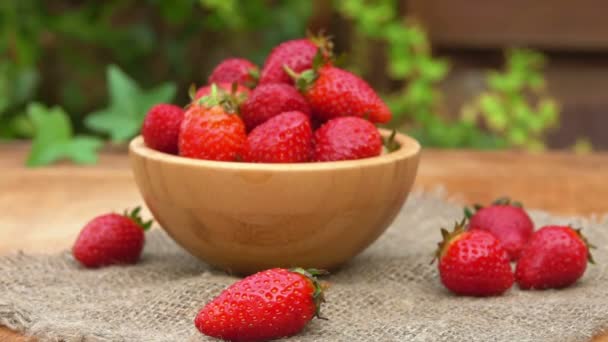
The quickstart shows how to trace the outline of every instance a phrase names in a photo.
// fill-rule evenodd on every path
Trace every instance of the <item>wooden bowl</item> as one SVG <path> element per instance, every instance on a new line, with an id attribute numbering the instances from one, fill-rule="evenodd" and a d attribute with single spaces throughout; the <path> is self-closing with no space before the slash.
<path id="1" fill-rule="evenodd" d="M 418 166 L 420 146 L 416 140 L 398 133 L 395 138 L 401 147 L 396 151 L 373 158 L 349 161 L 291 164 L 262 164 L 197 160 L 162 153 L 146 147 L 142 137 L 136 137 L 129 146 L 131 164 L 137 184 L 146 204 L 158 222 L 174 240 L 189 252 L 210 264 L 230 272 L 248 274 L 272 267 L 312 267 L 324 269 L 336 268 L 362 251 L 380 236 L 392 222 L 402 206 L 413 184 Z M 380 130 L 385 137 L 390 133 L 385 130 Z"/>

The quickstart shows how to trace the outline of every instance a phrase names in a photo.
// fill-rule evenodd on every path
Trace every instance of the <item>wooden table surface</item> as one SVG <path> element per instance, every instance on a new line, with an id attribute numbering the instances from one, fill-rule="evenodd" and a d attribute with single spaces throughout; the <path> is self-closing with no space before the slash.
<path id="1" fill-rule="evenodd" d="M 109 151 L 104 153 L 96 166 L 80 167 L 65 163 L 46 168 L 26 169 L 22 166 L 28 149 L 28 145 L 0 144 L 0 254 L 9 253 L 21 250 L 32 253 L 49 253 L 69 248 L 82 225 L 95 215 L 109 211 L 121 211 L 126 208 L 142 204 L 130 171 L 127 157 L 124 151 Z M 555 152 L 538 155 L 510 151 L 500 152 L 487 152 L 452 150 L 424 150 L 416 185 L 418 189 L 432 189 L 440 185 L 444 187 L 447 195 L 463 203 L 479 202 L 484 203 L 504 194 L 523 201 L 528 208 L 539 208 L 561 214 L 578 214 L 583 215 L 608 213 L 605 199 L 608 198 L 608 152 L 582 156 L 561 152 Z M 31 340 L 0 326 L 0 341 L 22 342 Z M 594 341 L 608 342 L 607 335 L 595 337 Z"/>

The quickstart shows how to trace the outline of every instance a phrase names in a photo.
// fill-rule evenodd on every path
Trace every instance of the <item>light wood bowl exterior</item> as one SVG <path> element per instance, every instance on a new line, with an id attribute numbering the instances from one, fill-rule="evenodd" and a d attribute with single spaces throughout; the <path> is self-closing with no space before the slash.
<path id="1" fill-rule="evenodd" d="M 291 267 L 295 266 L 331 269 L 338 267 L 362 251 L 380 236 L 394 219 L 405 201 L 415 179 L 419 159 L 420 145 L 412 138 L 398 133 L 396 138 L 401 147 L 397 151 L 372 158 L 350 161 L 294 164 L 259 164 L 197 160 L 170 155 L 147 148 L 140 136 L 130 143 L 129 154 L 136 182 L 145 202 L 157 221 L 175 241 L 191 253 L 210 264 L 233 273 L 248 274 L 272 267 Z M 383 135 L 388 135 L 388 131 L 382 130 Z"/>

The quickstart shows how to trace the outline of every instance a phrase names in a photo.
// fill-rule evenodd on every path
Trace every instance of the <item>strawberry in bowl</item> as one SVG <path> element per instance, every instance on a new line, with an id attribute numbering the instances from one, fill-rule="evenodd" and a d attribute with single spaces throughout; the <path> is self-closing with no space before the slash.
<path id="1" fill-rule="evenodd" d="M 393 220 L 405 201 L 416 175 L 420 149 L 418 142 L 406 135 L 379 128 L 375 125 L 391 121 L 391 111 L 370 85 L 356 75 L 332 65 L 330 42 L 308 38 L 287 42 L 275 48 L 264 64 L 257 85 L 250 82 L 255 70 L 253 65 L 243 60 L 223 62 L 214 71 L 209 84 L 192 91 L 192 101 L 185 108 L 177 136 L 171 135 L 178 152 L 166 153 L 137 136 L 130 144 L 130 158 L 136 182 L 145 201 L 156 220 L 185 249 L 208 263 L 232 272 L 247 274 L 274 267 L 294 267 L 334 269 L 362 251 L 380 236 Z M 385 141 L 391 148 L 382 148 Z M 152 127 L 150 131 L 163 130 Z"/>

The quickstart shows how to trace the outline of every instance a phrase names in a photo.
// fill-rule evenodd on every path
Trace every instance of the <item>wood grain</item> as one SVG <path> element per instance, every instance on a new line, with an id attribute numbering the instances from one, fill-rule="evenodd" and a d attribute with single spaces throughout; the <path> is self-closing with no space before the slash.
<path id="1" fill-rule="evenodd" d="M 46 168 L 26 169 L 22 167 L 28 147 L 22 144 L 0 144 L 0 234 L 0 254 L 23 250 L 29 252 L 52 252 L 69 248 L 82 225 L 93 216 L 105 211 L 118 210 L 142 204 L 131 173 L 126 153 L 122 151 L 110 151 L 103 154 L 98 165 L 91 167 L 82 167 L 66 164 Z M 423 150 L 419 172 L 416 182 L 417 189 L 431 189 L 441 185 L 446 189 L 447 194 L 464 203 L 487 202 L 500 195 L 507 194 L 523 201 L 529 208 L 540 208 L 557 213 L 587 215 L 594 213 L 606 213 L 605 198 L 608 198 L 608 153 L 604 153 L 582 156 L 559 152 L 536 155 L 512 151 L 498 152 Z M 0 341 L 23 342 L 30 340 L 0 327 Z M 594 342 L 608 342 L 608 336 L 598 336 Z"/>
<path id="2" fill-rule="evenodd" d="M 419 19 L 429 30 L 433 43 L 440 46 L 455 47 L 494 48 L 508 46 L 530 46 L 565 50 L 572 49 L 594 51 L 600 50 L 605 51 L 608 47 L 608 23 L 605 19 L 605 14 L 608 10 L 608 3 L 601 0 L 585 0 L 576 2 L 565 0 L 538 0 L 534 1 L 520 0 L 503 1 L 499 0 L 405 0 L 407 13 Z"/>

